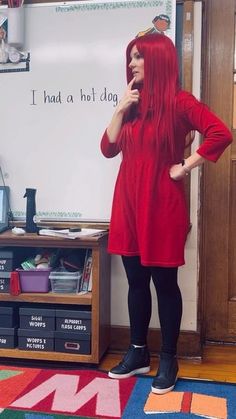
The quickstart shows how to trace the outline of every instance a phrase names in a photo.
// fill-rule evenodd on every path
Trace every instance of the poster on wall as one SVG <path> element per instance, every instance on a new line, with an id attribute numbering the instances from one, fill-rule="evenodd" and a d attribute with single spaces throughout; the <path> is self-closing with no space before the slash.
<path id="1" fill-rule="evenodd" d="M 0 72 L 0 99 L 2 136 L 0 160 L 5 182 L 10 188 L 10 196 L 11 208 L 15 218 L 25 217 L 25 201 L 23 197 L 26 188 L 36 188 L 37 213 L 46 216 L 73 219 L 79 217 L 88 219 L 109 220 L 115 180 L 120 162 L 119 156 L 113 159 L 105 159 L 100 150 L 101 137 L 112 116 L 114 110 L 126 87 L 125 50 L 129 41 L 137 36 L 157 32 L 164 33 L 175 41 L 175 0 L 118 1 L 82 1 L 25 5 L 25 42 L 22 49 L 27 56 L 27 71 Z M 6 11 L 4 7 L 0 7 L 0 18 Z"/>

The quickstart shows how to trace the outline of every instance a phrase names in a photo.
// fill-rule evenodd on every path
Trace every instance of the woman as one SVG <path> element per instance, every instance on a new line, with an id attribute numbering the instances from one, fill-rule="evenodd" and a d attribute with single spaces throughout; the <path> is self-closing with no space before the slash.
<path id="1" fill-rule="evenodd" d="M 127 77 L 128 85 L 124 95 L 117 107 L 111 121 L 104 134 L 101 143 L 101 151 L 108 159 L 122 153 L 122 160 L 114 192 L 108 247 L 110 253 L 121 255 L 127 276 L 129 288 L 128 301 L 130 324 L 130 346 L 123 360 L 108 373 L 111 378 L 126 378 L 138 373 L 147 373 L 150 369 L 150 358 L 147 346 L 147 336 L 151 313 L 150 279 L 152 278 L 157 294 L 162 340 L 159 369 L 152 383 L 152 392 L 162 394 L 173 389 L 178 374 L 178 364 L 176 356 L 182 311 L 182 299 L 177 280 L 178 267 L 184 264 L 184 248 L 189 226 L 189 221 L 184 192 L 183 178 L 194 168 L 208 160 L 216 162 L 225 149 L 232 141 L 231 133 L 221 121 L 202 103 L 189 93 L 180 90 L 176 49 L 171 40 L 163 34 L 150 34 L 132 40 L 127 47 Z M 185 138 L 193 130 L 199 131 L 203 136 L 204 141 L 194 153 L 184 160 Z"/>

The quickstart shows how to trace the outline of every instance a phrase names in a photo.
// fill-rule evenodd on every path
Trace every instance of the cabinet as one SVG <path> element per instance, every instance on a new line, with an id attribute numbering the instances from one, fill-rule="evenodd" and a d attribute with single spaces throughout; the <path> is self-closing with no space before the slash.
<path id="1" fill-rule="evenodd" d="M 92 248 L 93 270 L 93 281 L 92 292 L 82 295 L 73 294 L 39 293 L 22 293 L 16 297 L 6 293 L 0 293 L 0 301 L 30 303 L 36 303 L 59 304 L 68 305 L 68 310 L 71 305 L 83 305 L 91 308 L 91 353 L 87 355 L 82 355 L 69 353 L 30 351 L 16 349 L 0 349 L 0 358 L 3 357 L 25 359 L 32 359 L 53 361 L 76 362 L 93 363 L 97 364 L 109 345 L 110 334 L 110 257 L 106 250 L 108 233 L 103 233 L 98 236 L 88 236 L 85 238 L 72 240 L 56 237 L 49 237 L 37 235 L 36 233 L 28 233 L 23 236 L 15 236 L 11 231 L 7 231 L 0 234 L 0 247 L 31 247 L 35 248 L 39 247 L 48 248 Z"/>

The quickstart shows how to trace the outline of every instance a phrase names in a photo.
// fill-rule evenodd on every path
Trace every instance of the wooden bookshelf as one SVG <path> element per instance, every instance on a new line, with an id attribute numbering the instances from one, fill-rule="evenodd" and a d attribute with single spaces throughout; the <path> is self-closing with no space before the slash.
<path id="1" fill-rule="evenodd" d="M 92 248 L 93 270 L 93 282 L 92 291 L 82 295 L 78 294 L 35 293 L 22 293 L 16 296 L 6 293 L 0 293 L 0 301 L 5 302 L 15 302 L 30 305 L 36 303 L 43 304 L 54 304 L 68 305 L 68 310 L 71 305 L 86 306 L 91 312 L 91 353 L 86 355 L 69 353 L 21 350 L 17 348 L 13 349 L 0 349 L 0 358 L 37 359 L 37 360 L 60 361 L 91 363 L 98 364 L 109 345 L 110 339 L 110 257 L 106 251 L 108 234 L 107 232 L 97 236 L 90 236 L 72 240 L 63 238 L 42 236 L 35 234 L 26 234 L 23 236 L 15 236 L 10 230 L 0 234 L 0 248 L 7 248 L 13 249 L 17 247 L 48 248 L 66 248 L 80 249 Z"/>

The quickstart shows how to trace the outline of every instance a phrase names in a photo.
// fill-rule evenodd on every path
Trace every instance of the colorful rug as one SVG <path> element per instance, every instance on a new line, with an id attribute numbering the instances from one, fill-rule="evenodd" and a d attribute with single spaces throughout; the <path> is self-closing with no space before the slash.
<path id="1" fill-rule="evenodd" d="M 152 377 L 134 377 L 123 380 L 109 379 L 106 373 L 92 369 L 70 370 L 59 370 L 0 366 L 0 419 L 76 419 L 81 418 L 120 419 L 150 419 L 154 418 L 173 419 L 203 418 L 226 419 L 236 419 L 236 385 L 206 381 L 179 379 L 173 392 L 160 396 L 150 393 Z"/>

